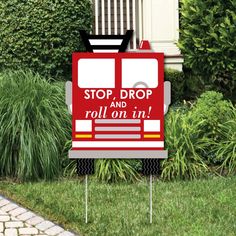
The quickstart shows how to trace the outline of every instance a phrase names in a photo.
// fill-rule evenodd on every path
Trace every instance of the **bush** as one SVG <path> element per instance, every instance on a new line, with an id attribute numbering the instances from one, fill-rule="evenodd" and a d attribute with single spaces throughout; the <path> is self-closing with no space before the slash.
<path id="1" fill-rule="evenodd" d="M 222 163 L 218 157 L 215 151 L 213 151 L 214 147 L 214 142 L 220 142 L 222 139 L 222 134 L 220 130 L 220 126 L 226 121 L 229 120 L 230 115 L 232 108 L 232 103 L 226 100 L 223 100 L 223 96 L 221 93 L 213 91 L 207 91 L 200 96 L 197 101 L 192 108 L 191 113 L 192 120 L 197 121 L 205 120 L 204 124 L 201 128 L 201 132 L 202 132 L 201 136 L 206 138 L 208 143 L 208 147 L 205 151 L 201 153 L 202 158 L 207 161 L 212 165 L 218 164 L 217 165 Z"/>
<path id="2" fill-rule="evenodd" d="M 78 1 L 74 0 L 67 1 L 35 0 L 6 0 L 0 2 L 0 62 L 0 69 L 7 68 L 28 68 L 43 75 L 49 75 L 55 78 L 62 76 L 69 75 L 71 70 L 71 56 L 72 52 L 84 49 L 80 39 L 79 30 L 84 29 L 90 32 L 92 19 L 91 1 L 87 0 L 82 0 Z"/>
<path id="3" fill-rule="evenodd" d="M 137 160 L 133 160 L 113 159 L 102 159 L 100 160 L 96 160 L 96 170 L 95 175 L 97 179 L 103 182 L 111 183 L 115 183 L 121 181 L 132 182 L 130 181 L 138 180 L 140 176 L 139 175 L 137 171 L 138 166 L 139 168 L 140 162 Z"/>
<path id="4" fill-rule="evenodd" d="M 208 91 L 204 93 L 203 93 L 197 101 L 191 112 L 192 112 L 192 119 L 196 121 L 206 120 L 204 127 L 202 127 L 202 131 L 204 132 L 204 135 L 214 140 L 218 140 L 221 135 L 221 134 L 218 133 L 218 128 L 220 124 L 227 120 L 231 111 L 231 106 L 232 106 L 231 102 L 224 100 L 223 101 L 223 96 L 221 93 L 213 91 Z"/>
<path id="5" fill-rule="evenodd" d="M 221 169 L 220 170 L 222 174 L 224 170 L 226 170 L 228 175 L 229 174 L 236 173 L 236 108 L 232 106 L 230 118 L 221 124 L 219 126 L 219 131 L 217 131 L 221 134 L 221 138 L 219 142 L 214 142 L 214 146 L 213 150 L 216 154 L 216 158 L 222 163 L 219 169 Z"/>
<path id="6" fill-rule="evenodd" d="M 220 0 L 216 1 L 208 0 L 182 0 L 181 11 L 181 32 L 180 43 L 179 45 L 185 57 L 185 65 L 194 71 L 203 75 L 205 79 L 209 81 L 211 78 L 220 80 L 223 87 L 224 86 L 228 85 L 228 89 L 233 89 L 231 84 L 232 80 L 236 78 L 236 59 L 235 55 L 236 39 L 236 29 L 235 25 L 236 17 L 236 1 L 232 0 L 228 1 Z"/>
<path id="7" fill-rule="evenodd" d="M 182 100 L 184 96 L 185 80 L 184 74 L 183 72 L 172 69 L 166 69 L 165 72 L 165 81 L 170 81 L 171 83 L 171 97 L 172 103 L 178 102 L 178 101 Z"/>
<path id="8" fill-rule="evenodd" d="M 215 170 L 219 169 L 223 174 L 223 171 L 229 173 L 236 173 L 236 109 L 230 101 L 223 100 L 223 94 L 213 91 L 207 91 L 201 95 L 195 103 L 187 110 L 186 107 L 174 109 L 172 108 L 166 119 L 165 130 L 165 139 L 166 147 L 169 151 L 169 158 L 162 163 L 162 178 L 167 179 L 192 179 L 202 175 L 209 170 L 208 167 L 216 166 Z"/>
<path id="9" fill-rule="evenodd" d="M 61 170 L 61 162 L 60 155 L 65 142 L 70 136 L 70 120 L 64 98 L 64 88 L 58 84 L 51 84 L 37 74 L 35 75 L 31 72 L 17 71 L 19 72 L 8 72 L 0 75 L 0 153 L 0 176 L 9 176 L 24 180 L 48 179 L 52 179 L 58 176 Z"/>
<path id="10" fill-rule="evenodd" d="M 185 94 L 184 99 L 189 100 L 194 100 L 207 90 L 211 89 L 211 86 L 209 89 L 209 86 L 206 82 L 204 77 L 200 75 L 197 75 L 191 72 L 186 72 L 186 71 L 184 72 L 185 78 Z"/>
<path id="11" fill-rule="evenodd" d="M 195 122 L 191 120 L 191 112 L 183 112 L 180 110 L 175 111 L 170 111 L 168 115 L 166 120 L 165 131 L 165 140 L 166 148 L 169 152 L 169 156 L 168 159 L 162 162 L 162 172 L 161 177 L 168 180 L 175 179 L 193 179 L 204 174 L 208 170 L 207 166 L 199 154 L 206 148 L 206 144 L 201 138 L 201 128 L 204 124 L 205 120 Z"/>

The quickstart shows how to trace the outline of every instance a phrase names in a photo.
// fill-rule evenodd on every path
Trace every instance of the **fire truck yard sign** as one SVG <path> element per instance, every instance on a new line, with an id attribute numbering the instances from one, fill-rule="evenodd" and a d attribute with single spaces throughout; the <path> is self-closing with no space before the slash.
<path id="1" fill-rule="evenodd" d="M 88 222 L 88 187 L 87 189 L 88 174 L 94 174 L 94 158 L 138 158 L 142 159 L 143 175 L 150 175 L 150 223 L 152 223 L 152 175 L 157 174 L 158 164 L 158 159 L 163 158 L 167 158 L 168 154 L 164 147 L 164 116 L 168 110 L 171 100 L 171 87 L 170 82 L 164 80 L 164 54 L 151 52 L 148 41 L 143 41 L 138 51 L 134 52 L 125 52 L 127 46 L 132 35 L 132 31 L 127 31 L 126 37 L 122 43 L 118 53 L 110 52 L 107 49 L 113 48 L 111 43 L 98 53 L 92 50 L 91 43 L 94 40 L 89 41 L 86 33 L 82 31 L 81 36 L 88 52 L 84 53 L 80 52 L 73 53 L 72 58 L 72 82 L 66 82 L 66 103 L 72 116 L 72 148 L 69 152 L 69 158 L 73 159 L 77 159 L 77 173 L 80 175 L 85 175 L 85 182 L 86 186 L 85 195 L 85 221 Z M 112 43 L 118 40 L 123 36 L 98 36 L 92 35 L 91 38 L 99 38 L 103 40 L 107 37 L 111 39 Z M 101 49 L 101 46 L 97 46 L 95 39 L 95 48 Z M 112 45 L 117 49 L 117 46 Z"/>
<path id="2" fill-rule="evenodd" d="M 164 105 L 164 55 L 161 53 L 134 52 L 136 53 L 124 52 L 126 53 L 73 53 L 73 69 L 72 102 L 73 106 L 72 117 L 72 149 L 69 153 L 69 158 L 167 158 L 167 151 L 164 150 L 164 111 L 169 104 Z"/>

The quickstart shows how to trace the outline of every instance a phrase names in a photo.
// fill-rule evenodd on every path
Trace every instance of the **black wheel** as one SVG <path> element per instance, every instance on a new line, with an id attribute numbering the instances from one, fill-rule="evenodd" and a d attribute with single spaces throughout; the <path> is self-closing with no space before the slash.
<path id="1" fill-rule="evenodd" d="M 142 174 L 145 175 L 158 175 L 160 170 L 160 160 L 158 159 L 142 159 Z"/>
<path id="2" fill-rule="evenodd" d="M 95 170 L 94 169 L 94 159 L 78 159 L 77 162 L 77 174 L 80 176 L 86 175 L 90 175 L 94 174 Z"/>

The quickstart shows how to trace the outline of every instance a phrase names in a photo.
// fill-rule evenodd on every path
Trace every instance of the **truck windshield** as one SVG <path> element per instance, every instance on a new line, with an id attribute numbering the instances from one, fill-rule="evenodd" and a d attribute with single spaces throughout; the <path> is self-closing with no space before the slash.
<path id="1" fill-rule="evenodd" d="M 115 88 L 115 59 L 91 59 L 87 58 L 89 59 L 80 59 L 78 62 L 78 86 L 81 88 Z"/>
<path id="2" fill-rule="evenodd" d="M 122 59 L 122 88 L 156 88 L 158 85 L 158 61 L 155 59 L 146 58 L 140 59 L 128 58 L 126 59 Z"/>

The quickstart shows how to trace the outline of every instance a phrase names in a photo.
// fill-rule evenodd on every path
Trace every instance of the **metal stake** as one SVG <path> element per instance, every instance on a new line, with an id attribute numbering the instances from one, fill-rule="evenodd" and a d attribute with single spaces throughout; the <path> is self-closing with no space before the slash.
<path id="1" fill-rule="evenodd" d="M 88 175 L 85 175 L 85 222 L 87 225 L 88 221 Z"/>
<path id="2" fill-rule="evenodd" d="M 150 175 L 150 224 L 152 224 L 152 175 Z"/>

